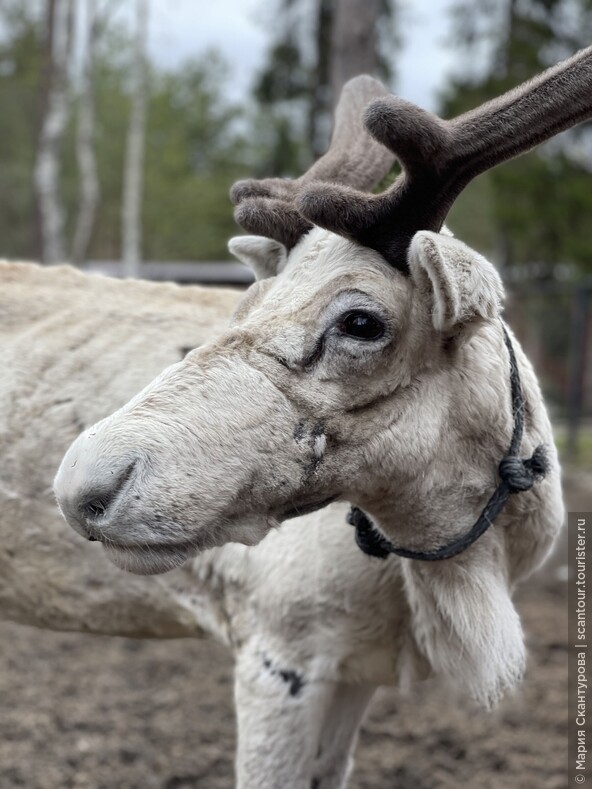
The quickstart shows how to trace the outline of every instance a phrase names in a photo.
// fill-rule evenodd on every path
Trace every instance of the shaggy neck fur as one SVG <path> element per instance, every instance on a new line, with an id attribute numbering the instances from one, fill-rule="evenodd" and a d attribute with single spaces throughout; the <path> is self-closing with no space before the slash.
<path id="1" fill-rule="evenodd" d="M 430 535 L 429 546 L 436 547 L 469 530 L 497 482 L 497 463 L 511 441 L 512 427 L 509 380 L 502 325 L 498 322 L 484 326 L 457 351 L 457 364 L 443 373 L 435 370 L 424 380 L 421 402 L 416 402 L 415 424 L 420 426 L 412 453 L 405 453 L 404 471 L 385 479 L 381 497 L 360 497 L 354 502 L 369 513 L 384 534 L 398 533 L 398 545 L 426 547 L 425 534 Z M 435 669 L 466 689 L 486 707 L 495 704 L 504 693 L 518 683 L 522 675 L 525 657 L 521 625 L 508 592 L 519 579 L 539 564 L 550 549 L 564 509 L 556 485 L 558 470 L 555 448 L 549 446 L 550 475 L 525 496 L 512 498 L 492 529 L 463 554 L 448 561 L 427 564 L 399 559 L 414 618 L 419 645 Z M 531 367 L 518 347 L 518 356 L 524 387 L 525 434 L 522 443 L 522 455 L 530 455 L 538 444 L 549 442 L 550 428 Z M 528 543 L 531 564 L 522 552 Z"/>

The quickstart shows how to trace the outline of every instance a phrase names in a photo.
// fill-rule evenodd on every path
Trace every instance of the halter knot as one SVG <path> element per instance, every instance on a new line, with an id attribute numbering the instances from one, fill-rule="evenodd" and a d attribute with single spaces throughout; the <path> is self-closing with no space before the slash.
<path id="1" fill-rule="evenodd" d="M 536 481 L 544 477 L 548 469 L 548 463 L 544 446 L 539 445 L 535 450 L 531 458 L 525 459 L 516 456 L 508 455 L 503 458 L 500 463 L 498 469 L 499 475 L 501 479 L 508 487 L 510 493 L 516 493 L 530 490 Z"/>
<path id="2" fill-rule="evenodd" d="M 347 522 L 351 525 L 355 527 L 355 537 L 356 543 L 361 550 L 368 555 L 378 558 L 385 559 L 390 555 L 390 543 L 377 531 L 368 517 L 359 508 L 352 506 L 346 518 Z"/>

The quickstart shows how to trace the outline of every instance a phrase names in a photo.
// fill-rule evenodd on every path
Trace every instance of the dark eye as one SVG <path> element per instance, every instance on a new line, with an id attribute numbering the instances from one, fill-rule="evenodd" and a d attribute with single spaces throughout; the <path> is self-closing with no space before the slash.
<path id="1" fill-rule="evenodd" d="M 356 311 L 343 316 L 338 325 L 339 330 L 346 335 L 363 340 L 375 340 L 381 337 L 384 333 L 385 328 L 383 323 L 378 319 L 370 314 L 362 311 Z"/>

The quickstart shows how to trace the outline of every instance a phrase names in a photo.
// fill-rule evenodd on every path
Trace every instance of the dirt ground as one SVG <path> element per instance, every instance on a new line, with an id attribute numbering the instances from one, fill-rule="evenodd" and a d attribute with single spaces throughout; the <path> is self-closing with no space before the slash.
<path id="1" fill-rule="evenodd" d="M 19 786 L 28 789 L 229 789 L 233 786 L 234 716 L 232 701 L 232 663 L 225 650 L 208 641 L 154 642 L 47 632 L 0 622 L 0 789 Z M 355 789 L 450 789 L 465 786 L 471 789 L 563 789 L 566 785 L 567 658 L 566 641 L 566 589 L 551 566 L 521 590 L 517 600 L 527 635 L 529 666 L 522 690 L 493 714 L 479 712 L 427 684 L 405 696 L 392 689 L 380 689 L 363 726 L 351 786 Z M 590 477 L 568 491 L 571 509 L 592 510 Z"/>

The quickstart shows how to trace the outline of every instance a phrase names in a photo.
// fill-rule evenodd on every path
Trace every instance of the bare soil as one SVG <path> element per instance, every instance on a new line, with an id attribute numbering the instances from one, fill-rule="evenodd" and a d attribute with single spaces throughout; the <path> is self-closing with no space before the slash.
<path id="1" fill-rule="evenodd" d="M 224 649 L 208 641 L 146 641 L 46 632 L 4 622 L 0 627 L 0 788 L 23 787 L 30 789 L 190 789 L 229 789 L 233 786 L 234 718 L 232 699 L 232 662 Z M 380 689 L 362 730 L 351 787 L 358 789 L 451 789 L 463 785 L 478 789 L 562 789 L 566 784 L 566 707 L 565 584 L 537 585 L 521 593 L 519 604 L 528 638 L 530 659 L 526 680 L 518 696 L 505 702 L 493 715 L 476 711 L 428 684 L 403 695 L 391 688 Z"/>
<path id="2" fill-rule="evenodd" d="M 0 623 L 0 788 L 53 789 L 229 789 L 234 786 L 233 763 L 235 728 L 232 695 L 232 661 L 224 649 L 209 641 L 144 641 L 47 632 L 8 623 Z M 418 686 L 405 695 L 391 688 L 380 689 L 365 722 L 356 755 L 356 767 L 351 784 L 354 789 L 514 789 L 563 789 L 567 784 L 566 768 L 567 676 L 566 624 L 567 608 L 566 588 L 551 566 L 520 591 L 517 601 L 527 635 L 529 666 L 522 690 L 493 713 L 483 713 L 432 685 Z M 592 510 L 590 476 L 575 486 L 572 509 Z"/>

